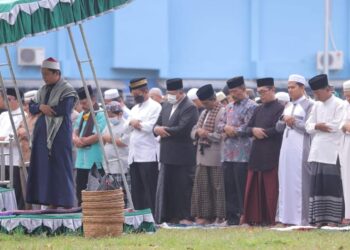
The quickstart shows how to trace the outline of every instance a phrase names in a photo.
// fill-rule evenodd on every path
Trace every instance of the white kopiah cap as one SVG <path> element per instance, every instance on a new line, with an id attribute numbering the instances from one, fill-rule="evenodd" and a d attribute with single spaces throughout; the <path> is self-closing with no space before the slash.
<path id="1" fill-rule="evenodd" d="M 294 81 L 300 83 L 304 85 L 306 85 L 306 81 L 304 77 L 300 75 L 295 74 L 291 74 L 293 75 L 290 75 L 288 81 Z"/>
<path id="2" fill-rule="evenodd" d="M 197 93 L 198 89 L 196 88 L 191 88 L 187 93 L 188 98 L 193 101 L 194 100 L 198 99 L 198 97 L 196 93 Z"/>
<path id="3" fill-rule="evenodd" d="M 42 66 L 42 68 L 46 68 L 56 70 L 60 70 L 60 66 L 59 62 L 55 59 L 51 57 L 43 61 Z"/>
<path id="4" fill-rule="evenodd" d="M 108 89 L 110 90 L 106 90 L 104 93 L 104 98 L 108 100 L 108 99 L 112 99 L 117 98 L 119 97 L 119 93 L 117 89 Z"/>
<path id="5" fill-rule="evenodd" d="M 350 89 L 350 80 L 348 80 L 344 82 L 343 85 L 343 90 L 345 91 L 349 91 Z"/>
<path id="6" fill-rule="evenodd" d="M 26 102 L 30 102 L 32 99 L 35 103 L 37 100 L 37 92 L 39 91 L 35 90 L 30 90 L 32 91 L 25 92 L 24 95 L 24 101 Z"/>

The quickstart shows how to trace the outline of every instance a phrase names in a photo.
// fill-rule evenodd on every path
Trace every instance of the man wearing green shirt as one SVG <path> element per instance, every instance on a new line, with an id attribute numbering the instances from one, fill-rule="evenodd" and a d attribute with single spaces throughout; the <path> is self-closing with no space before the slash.
<path id="1" fill-rule="evenodd" d="M 77 119 L 74 127 L 73 140 L 74 145 L 77 147 L 77 156 L 75 164 L 75 168 L 77 169 L 76 176 L 76 192 L 77 196 L 78 206 L 80 206 L 82 201 L 81 198 L 81 191 L 87 188 L 87 186 L 89 171 L 95 164 L 98 169 L 102 169 L 102 165 L 103 157 L 102 150 L 99 144 L 95 126 L 91 114 L 90 116 L 89 102 L 83 87 L 77 90 L 78 93 L 80 104 L 83 110 L 79 115 Z M 106 120 L 104 116 L 103 112 L 96 112 L 95 114 L 98 127 L 101 134 L 106 125 Z M 93 94 L 92 88 L 88 84 L 88 88 L 92 101 L 93 107 L 95 111 L 99 110 L 99 107 Z"/>

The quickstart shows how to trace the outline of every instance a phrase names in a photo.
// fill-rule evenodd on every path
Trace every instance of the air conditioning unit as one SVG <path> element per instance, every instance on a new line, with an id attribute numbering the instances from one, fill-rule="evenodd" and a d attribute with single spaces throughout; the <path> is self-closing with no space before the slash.
<path id="1" fill-rule="evenodd" d="M 344 60 L 343 51 L 329 51 L 328 54 L 328 69 L 331 70 L 339 70 L 343 69 Z M 324 70 L 324 53 L 323 51 L 319 51 L 318 53 L 317 51 L 317 70 L 321 71 Z"/>
<path id="2" fill-rule="evenodd" d="M 25 66 L 40 66 L 45 59 L 45 49 L 43 48 L 18 48 L 17 51 L 17 61 L 18 65 Z"/>

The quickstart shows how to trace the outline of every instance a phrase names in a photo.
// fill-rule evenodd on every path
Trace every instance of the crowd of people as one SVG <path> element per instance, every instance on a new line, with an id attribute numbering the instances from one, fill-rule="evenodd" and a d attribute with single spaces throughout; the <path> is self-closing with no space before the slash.
<path id="1" fill-rule="evenodd" d="M 42 204 L 50 208 L 81 206 L 81 191 L 87 188 L 91 169 L 96 168 L 101 175 L 112 174 L 121 188 L 126 188 L 122 180 L 125 174 L 135 210 L 150 208 L 158 223 L 234 225 L 295 225 L 336 226 L 350 223 L 350 159 L 350 81 L 343 82 L 345 100 L 336 97 L 325 74 L 317 75 L 308 81 L 301 75 L 291 74 L 285 87 L 287 93 L 276 93 L 273 78 L 257 78 L 258 102 L 246 87 L 244 78 L 240 76 L 228 79 L 223 90 L 216 93 L 211 83 L 185 92 L 182 78 L 177 78 L 166 80 L 166 95 L 158 88 L 149 89 L 147 78 L 132 79 L 128 86 L 136 104 L 130 109 L 126 106 L 118 89 L 110 89 L 103 92 L 107 118 L 90 85 L 76 90 L 62 77 L 59 62 L 51 57 L 42 63 L 42 74 L 45 84 L 38 90 L 26 92 L 24 98 L 25 117 L 31 134 L 30 139 L 24 128 L 15 91 L 11 88 L 6 89 L 10 107 L 0 115 L 0 140 L 7 140 L 13 131 L 9 119 L 9 112 L 13 115 L 25 161 L 29 162 L 25 201 L 23 198 L 17 145 L 14 145 L 14 185 L 19 208 L 32 208 Z M 306 94 L 307 84 L 312 89 L 313 99 Z M 89 113 L 92 105 L 96 119 Z M 99 133 L 102 137 L 103 145 L 99 142 Z"/>

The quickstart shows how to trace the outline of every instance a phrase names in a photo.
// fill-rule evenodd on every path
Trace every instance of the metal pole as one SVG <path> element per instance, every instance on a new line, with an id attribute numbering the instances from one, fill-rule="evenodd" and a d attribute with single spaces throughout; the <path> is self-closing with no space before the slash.
<path id="1" fill-rule="evenodd" d="M 323 73 L 328 75 L 329 71 L 329 31 L 330 13 L 330 0 L 325 0 L 325 24 L 324 29 L 325 27 L 324 42 L 324 58 L 323 56 L 324 71 Z"/>
<path id="2" fill-rule="evenodd" d="M 5 167 L 4 152 L 4 144 L 1 143 L 0 145 L 0 149 L 1 165 L 1 178 L 0 180 L 1 182 L 6 180 L 5 173 Z"/>
<path id="3" fill-rule="evenodd" d="M 89 64 L 92 71 L 98 94 L 101 100 L 101 102 L 104 114 L 106 118 L 108 117 L 101 89 L 98 81 L 97 76 L 90 53 L 86 39 L 84 30 L 82 24 L 79 24 L 79 27 L 82 38 L 84 45 L 87 57 L 88 57 Z M 111 137 L 112 143 L 118 160 L 117 163 L 119 169 L 122 174 L 122 178 L 126 192 L 128 201 L 132 209 L 134 209 L 134 206 L 132 200 L 131 194 L 125 177 L 123 168 L 121 164 L 120 157 L 114 134 L 113 134 L 111 125 L 108 121 L 108 118 L 107 120 L 107 125 L 108 131 Z M 109 163 L 107 159 L 105 159 L 107 165 L 109 170 Z"/>
<path id="4" fill-rule="evenodd" d="M 13 188 L 13 180 L 14 182 L 13 175 L 14 171 L 13 160 L 13 137 L 14 136 L 10 135 L 9 140 L 9 169 L 10 183 L 10 187 Z M 23 198 L 25 199 L 25 190 L 23 190 L 22 194 L 23 194 Z M 23 189 L 23 187 L 21 188 Z"/>
<path id="5" fill-rule="evenodd" d="M 68 32 L 72 47 L 81 77 L 83 84 L 84 89 L 88 100 L 89 101 L 90 115 L 92 115 L 93 120 L 96 127 L 96 130 L 101 148 L 103 152 L 104 158 L 106 162 L 107 169 L 109 172 L 109 165 L 104 147 L 104 145 L 102 137 L 99 131 L 99 127 L 96 119 L 95 114 L 92 103 L 90 94 L 88 90 L 87 85 L 84 74 L 79 58 L 74 40 L 74 38 L 70 27 L 67 27 Z M 129 204 L 130 204 L 132 208 L 134 208 L 128 188 L 127 184 L 125 187 L 127 191 Z M 96 80 L 96 86 L 99 94 L 101 95 L 101 90 Z M 104 103 L 102 98 L 103 107 L 105 115 L 107 119 Z M 86 41 L 84 41 L 84 45 L 86 45 Z M 105 123 L 109 124 L 108 121 Z M 124 182 L 125 177 L 125 175 L 123 180 Z M 83 39 L 85 38 L 83 35 Z M 91 66 L 91 62 L 90 60 L 90 64 Z M 126 179 L 125 182 L 126 184 Z M 130 200 L 129 198 L 130 195 Z"/>

